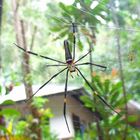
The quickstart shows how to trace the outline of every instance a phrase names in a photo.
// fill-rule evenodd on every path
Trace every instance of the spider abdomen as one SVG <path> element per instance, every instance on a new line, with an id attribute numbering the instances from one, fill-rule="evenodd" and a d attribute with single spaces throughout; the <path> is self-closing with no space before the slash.
<path id="1" fill-rule="evenodd" d="M 69 47 L 69 43 L 66 39 L 64 42 L 65 55 L 66 63 L 68 63 L 68 64 L 72 63 L 73 60 L 72 57 Z"/>

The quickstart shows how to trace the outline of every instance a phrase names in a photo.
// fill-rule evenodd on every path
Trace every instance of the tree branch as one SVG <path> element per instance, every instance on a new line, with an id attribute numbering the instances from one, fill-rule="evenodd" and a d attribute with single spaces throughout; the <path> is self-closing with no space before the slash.
<path id="1" fill-rule="evenodd" d="M 122 57 L 121 52 L 120 39 L 119 30 L 117 30 L 116 32 L 115 30 L 116 38 L 116 44 L 118 57 L 119 69 L 120 73 L 120 77 L 122 84 L 123 95 L 125 103 L 125 108 L 124 106 L 125 114 L 125 118 L 126 126 L 125 124 L 124 134 L 122 140 L 126 140 L 127 139 L 128 125 L 128 114 L 127 99 L 127 95 L 125 85 L 124 75 L 123 72 Z M 116 12 L 114 6 L 111 7 L 113 7 L 112 10 L 113 17 L 114 23 L 116 26 L 117 27 L 119 28 L 119 24 L 117 14 L 116 16 Z"/>
<path id="2" fill-rule="evenodd" d="M 34 26 L 33 33 L 32 32 L 32 37 L 30 46 L 30 50 L 32 50 L 34 45 L 34 42 L 37 30 L 37 26 Z"/>

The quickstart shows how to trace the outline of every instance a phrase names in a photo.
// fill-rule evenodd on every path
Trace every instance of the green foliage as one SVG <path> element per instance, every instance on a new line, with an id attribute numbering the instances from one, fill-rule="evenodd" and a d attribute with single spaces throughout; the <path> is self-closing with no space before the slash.
<path id="1" fill-rule="evenodd" d="M 6 100 L 2 103 L 0 104 L 4 106 L 5 105 L 13 105 L 15 102 L 12 100 Z"/>
<path id="2" fill-rule="evenodd" d="M 97 33 L 97 24 L 100 24 L 100 21 L 94 16 L 100 16 L 104 19 L 106 19 L 106 16 L 102 15 L 101 14 L 102 11 L 106 12 L 109 10 L 105 11 L 105 10 L 102 5 L 102 4 L 99 3 L 96 8 L 92 10 L 90 7 L 92 3 L 92 1 L 91 0 L 87 1 L 81 1 L 77 0 L 73 5 L 67 6 L 62 3 L 59 4 L 59 5 L 61 12 L 61 17 L 59 20 L 57 17 L 53 16 L 51 17 L 50 22 L 50 30 L 53 32 L 58 33 L 58 36 L 54 39 L 56 40 L 62 38 L 67 37 L 70 43 L 70 47 L 72 48 L 73 44 L 71 27 L 71 23 L 75 21 L 78 26 L 78 30 L 77 43 L 77 48 L 78 46 L 80 50 L 84 50 L 83 49 L 86 43 L 85 42 L 86 39 L 87 41 L 88 37 L 90 41 L 88 42 L 96 43 L 92 40 L 95 40 L 95 33 Z M 84 9 L 82 10 L 76 8 L 76 5 L 79 3 L 81 5 L 81 9 Z M 109 0 L 105 0 L 102 2 L 106 5 L 108 1 Z M 90 25 L 93 27 L 92 29 L 90 26 Z M 51 10 L 51 5 L 50 8 Z M 88 34 L 89 36 L 86 35 Z M 82 40 L 81 38 L 82 36 Z M 53 11 L 52 12 L 53 14 Z M 87 25 L 89 26 L 86 26 Z"/>
<path id="3" fill-rule="evenodd" d="M 135 115 L 129 115 L 128 118 L 128 122 L 131 122 L 129 123 L 133 122 L 132 123 L 138 121 L 139 117 Z"/>
<path id="4" fill-rule="evenodd" d="M 3 115 L 8 116 L 6 117 L 11 117 L 12 115 L 12 117 L 16 116 L 16 117 L 20 116 L 20 113 L 16 110 L 12 108 L 4 108 L 4 110 L 3 108 L 1 112 L 0 110 L 0 114 Z"/>
<path id="5" fill-rule="evenodd" d="M 127 76 L 126 76 L 127 82 L 129 86 L 128 88 L 129 92 L 133 93 L 135 98 L 135 99 L 139 101 L 139 95 L 140 91 L 139 89 L 140 79 L 139 81 L 140 77 L 140 73 L 139 69 L 140 61 L 138 56 L 140 55 L 140 50 L 138 49 L 139 47 L 139 42 L 140 44 L 139 37 L 140 37 L 139 33 L 137 33 L 133 36 L 132 41 L 131 47 L 129 53 L 130 51 L 129 57 L 131 57 L 130 61 L 128 65 L 129 69 L 130 70 L 126 71 L 126 75 L 129 75 Z"/>
<path id="6" fill-rule="evenodd" d="M 26 117 L 24 121 L 23 120 L 18 122 L 18 129 L 19 129 L 21 130 L 17 131 L 19 136 L 20 133 L 20 135 L 23 134 L 31 138 L 33 138 L 37 137 L 36 133 L 32 133 L 32 131 L 30 131 L 36 127 L 40 128 L 41 129 L 42 139 L 43 140 L 47 139 L 46 138 L 46 136 L 48 140 L 55 140 L 56 138 L 56 136 L 50 132 L 49 119 L 53 117 L 53 115 L 50 109 L 45 106 L 48 101 L 49 100 L 39 97 L 35 98 L 34 98 L 32 103 L 32 107 L 34 107 L 38 110 L 36 110 L 38 114 L 38 118 L 34 118 L 34 116 L 30 115 L 26 115 Z"/>
<path id="7" fill-rule="evenodd" d="M 124 99 L 122 95 L 122 87 L 121 82 L 114 83 L 110 80 L 109 79 L 103 80 L 98 76 L 94 76 L 93 78 L 93 82 L 90 84 L 94 87 L 95 91 L 96 92 L 105 99 L 107 103 L 111 105 L 116 111 L 119 111 L 119 114 L 114 113 L 114 112 L 103 103 L 92 93 L 92 96 L 86 95 L 87 96 L 82 96 L 81 99 L 84 103 L 86 107 L 87 107 L 97 114 L 98 114 L 98 117 L 102 119 L 99 121 L 100 129 L 101 127 L 100 133 L 101 133 L 103 138 L 106 140 L 114 139 L 115 140 L 121 140 L 123 136 L 123 132 L 125 127 L 125 121 L 123 115 L 124 115 L 124 111 L 123 111 L 125 104 Z M 97 132 L 99 131 L 97 128 L 96 119 L 95 122 L 92 123 L 89 128 L 86 129 L 85 137 L 86 136 L 88 135 L 88 139 L 91 140 L 96 140 L 97 138 L 99 133 Z M 139 139 L 139 133 L 137 129 L 133 128 L 129 125 L 128 128 L 128 136 L 127 140 L 132 140 L 135 136 L 135 139 Z M 138 120 L 138 116 L 134 115 L 132 115 L 128 117 L 128 122 L 130 123 L 134 122 Z M 130 97 L 129 95 L 127 98 L 127 102 L 129 101 Z M 95 109 L 96 107 L 96 111 Z"/>
<path id="8" fill-rule="evenodd" d="M 16 127 L 15 125 L 16 135 L 24 136 L 25 134 L 25 128 L 27 128 L 28 124 L 28 122 L 21 120 L 22 121 L 18 121 Z"/>
<path id="9" fill-rule="evenodd" d="M 43 97 L 36 97 L 38 98 L 33 98 L 33 100 L 32 105 L 39 109 L 43 108 L 44 104 L 48 102 L 48 100 L 46 99 L 41 98 Z"/>
<path id="10" fill-rule="evenodd" d="M 0 129 L 3 135 L 9 135 L 9 137 L 12 133 L 13 131 L 13 120 L 15 120 L 21 116 L 19 115 L 21 115 L 19 111 L 11 107 L 8 107 L 13 105 L 14 107 L 15 102 L 11 100 L 5 100 L 4 102 L 0 104 Z"/>
<path id="11" fill-rule="evenodd" d="M 17 136 L 27 136 L 29 139 L 29 136 L 33 137 L 37 135 L 36 134 L 32 134 L 30 130 L 30 127 L 32 123 L 37 123 L 39 120 L 37 122 L 37 119 L 30 115 L 26 115 L 26 116 L 23 120 L 20 113 L 20 112 L 12 108 L 8 108 L 10 107 L 6 108 L 3 108 L 0 112 L 0 116 L 3 116 L 4 120 L 4 122 L 7 122 L 7 126 L 0 126 L 1 132 L 3 132 L 3 134 L 5 134 Z M 40 114 L 40 122 L 38 126 L 39 127 L 41 128 L 42 135 L 43 139 L 41 140 L 45 140 L 47 136 L 48 140 L 55 140 L 56 138 L 56 136 L 50 132 L 49 119 L 54 116 L 49 108 L 44 108 L 45 104 L 49 101 L 46 99 L 44 99 L 40 97 L 38 98 L 34 98 L 32 105 L 33 106 L 34 106 L 38 109 L 38 113 Z M 0 105 L 5 106 L 10 105 L 14 105 L 14 102 L 10 100 L 6 100 Z"/>
<path id="12" fill-rule="evenodd" d="M 43 124 L 46 119 L 48 122 L 47 118 L 52 118 L 53 116 L 52 112 L 51 112 L 50 108 L 44 109 L 47 107 L 45 106 L 48 101 L 49 103 L 48 99 L 45 98 L 45 99 L 41 97 L 37 97 L 33 99 L 32 106 L 36 107 L 39 111 L 40 112 L 42 117 L 41 118 L 42 122 L 43 120 Z"/>
<path id="13" fill-rule="evenodd" d="M 6 133 L 10 134 L 9 133 L 5 127 L 0 125 L 0 129 L 3 134 L 8 134 Z"/>
<path id="14" fill-rule="evenodd" d="M 124 99 L 122 97 L 122 86 L 120 82 L 114 84 L 108 79 L 102 82 L 102 81 L 99 76 L 95 76 L 94 78 L 93 76 L 93 80 L 92 85 L 96 92 L 106 100 L 110 104 L 115 108 L 122 107 L 124 104 Z M 96 99 L 96 103 L 99 104 L 98 108 L 102 108 L 102 114 L 107 114 L 104 112 L 108 111 L 107 112 L 111 109 L 105 108 L 107 107 L 103 108 L 101 107 L 104 106 L 104 105 L 97 96 L 94 97 L 94 94 L 94 93 L 92 94 L 93 98 L 92 98 L 90 100 L 88 96 L 85 96 L 80 99 L 85 100 L 86 100 L 85 105 L 87 106 L 91 106 L 91 107 L 96 105 L 95 103 L 94 105 L 93 99 L 94 98 Z M 91 109 L 94 110 L 94 107 Z M 88 98 L 89 100 L 87 103 Z"/>
<path id="15" fill-rule="evenodd" d="M 107 22 L 113 22 L 113 15 L 108 6 L 110 4 L 108 0 L 103 0 L 93 9 L 90 8 L 92 0 L 75 0 L 74 6 L 67 6 L 62 3 L 58 5 L 53 1 L 49 3 L 44 11 L 39 6 L 39 1 L 29 1 L 19 1 L 19 17 L 24 20 L 27 28 L 26 40 L 28 48 L 29 49 L 31 42 L 33 29 L 36 25 L 37 31 L 33 51 L 62 60 L 63 55 L 58 55 L 57 53 L 62 51 L 62 44 L 57 44 L 68 38 L 70 42 L 71 51 L 73 45 L 72 43 L 71 22 L 75 22 L 79 25 L 77 39 L 77 45 L 80 51 L 83 51 L 89 47 L 90 43 L 97 43 L 95 50 L 94 61 L 103 62 L 109 67 L 107 73 L 110 73 L 112 68 L 118 68 L 114 38 L 115 40 L 114 33 L 107 28 L 102 28 L 101 23 L 95 16 L 100 16 Z M 139 67 L 140 63 L 139 58 L 140 54 L 139 43 L 140 45 L 139 25 L 140 21 L 139 14 L 139 0 L 130 0 L 126 1 L 119 1 L 119 8 L 117 8 L 117 17 L 122 29 L 120 32 L 121 51 L 123 60 L 123 68 L 125 76 L 127 91 L 127 93 L 133 93 L 136 100 L 139 100 L 140 92 L 139 88 L 140 82 L 140 74 Z M 9 85 L 18 85 L 22 80 L 22 70 L 20 66 L 22 62 L 22 53 L 17 48 L 13 47 L 12 43 L 15 42 L 15 35 L 13 25 L 13 17 L 11 1 L 4 1 L 1 43 L 2 65 L 4 75 L 2 77 L 7 86 L 3 87 L 0 82 L 0 94 L 4 91 L 6 95 L 10 92 Z M 101 124 L 103 135 L 107 140 L 112 139 L 116 140 L 121 138 L 124 125 L 124 120 L 117 115 L 114 114 L 111 116 L 112 111 L 107 107 L 97 98 L 90 98 L 87 96 L 81 98 L 85 102 L 85 106 L 94 111 L 97 104 L 97 109 L 102 118 Z M 122 109 L 124 106 L 124 100 L 122 97 L 121 83 L 114 83 L 110 80 L 101 81 L 103 80 L 99 76 L 94 77 L 92 85 L 98 94 L 102 96 L 115 109 Z M 32 73 L 26 77 L 24 77 L 29 84 L 41 82 L 49 77 L 55 72 L 54 68 L 46 70 L 46 62 L 41 59 L 37 59 L 33 57 L 31 60 L 31 69 Z M 41 122 L 41 126 L 44 139 L 49 137 L 50 133 L 48 122 L 45 118 L 53 117 L 50 109 L 42 109 L 46 101 L 40 98 L 33 102 L 33 105 L 37 107 L 42 115 Z M 15 129 L 15 134 L 19 135 L 24 133 L 31 122 L 35 119 L 31 116 L 24 121 L 18 121 Z M 97 139 L 98 133 L 96 127 L 96 123 L 93 123 L 87 131 L 83 138 L 84 139 Z M 140 138 L 140 134 L 137 130 L 129 126 L 128 131 L 128 139 L 136 140 Z M 1 112 L 3 116 L 11 117 L 11 119 L 19 117 L 18 112 L 9 109 Z M 137 120 L 137 116 L 129 116 L 127 121 L 132 122 Z M 8 105 L 13 104 L 13 101 L 6 101 L 1 105 Z M 59 82 L 64 82 L 64 76 L 60 76 L 60 79 L 56 80 Z M 134 54 L 134 58 L 129 60 L 129 52 Z M 76 4 L 80 4 L 82 11 L 75 8 Z M 54 39 L 49 36 L 53 32 L 55 36 Z M 127 94 L 127 101 L 132 97 Z M 129 32 L 124 29 L 130 27 Z M 7 133 L 7 130 L 4 126 L 3 130 Z M 57 17 L 52 17 L 48 15 L 56 15 Z M 137 32 L 130 29 L 133 27 Z M 44 62 L 44 66 L 39 66 Z M 86 69 L 84 74 L 88 74 Z M 118 80 L 118 76 L 113 79 Z M 77 139 L 81 139 L 79 134 Z M 114 4 L 114 0 L 110 1 Z M 101 13 L 105 11 L 105 15 Z M 96 105 L 94 99 L 96 99 Z M 60 19 L 56 18 L 60 17 Z"/>
<path id="16" fill-rule="evenodd" d="M 5 95 L 9 94 L 9 93 L 11 89 L 10 90 L 10 85 L 8 86 L 4 86 L 0 85 L 0 95 L 4 93 Z"/>

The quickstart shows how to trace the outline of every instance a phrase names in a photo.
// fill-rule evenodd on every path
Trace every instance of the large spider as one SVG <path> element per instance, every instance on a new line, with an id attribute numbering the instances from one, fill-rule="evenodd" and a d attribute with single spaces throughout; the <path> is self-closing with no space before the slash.
<path id="1" fill-rule="evenodd" d="M 26 53 L 30 54 L 46 59 L 60 63 L 61 64 L 47 65 L 48 66 L 66 66 L 66 67 L 62 69 L 62 70 L 55 74 L 47 81 L 31 96 L 26 101 L 30 100 L 34 95 L 46 85 L 53 79 L 58 76 L 58 75 L 66 70 L 66 74 L 65 89 L 64 100 L 63 113 L 67 128 L 69 132 L 71 132 L 70 131 L 66 116 L 66 112 L 67 96 L 67 90 L 68 76 L 70 72 L 70 74 L 74 72 L 75 72 L 81 76 L 84 80 L 86 83 L 97 97 L 107 106 L 112 110 L 117 113 L 112 107 L 112 106 L 107 103 L 104 98 L 101 97 L 94 89 L 88 81 L 80 70 L 77 66 L 88 65 L 93 65 L 101 68 L 106 69 L 106 66 L 103 66 L 98 64 L 87 62 L 81 63 L 77 63 L 84 58 L 93 51 L 91 50 L 89 51 L 84 55 L 77 60 L 75 60 L 75 51 L 76 37 L 77 27 L 76 23 L 72 23 L 73 42 L 73 56 L 70 51 L 69 44 L 68 40 L 64 40 L 65 59 L 65 62 L 60 61 L 52 58 L 35 53 L 31 51 L 28 51 L 24 49 L 16 44 L 15 45 L 20 49 Z"/>

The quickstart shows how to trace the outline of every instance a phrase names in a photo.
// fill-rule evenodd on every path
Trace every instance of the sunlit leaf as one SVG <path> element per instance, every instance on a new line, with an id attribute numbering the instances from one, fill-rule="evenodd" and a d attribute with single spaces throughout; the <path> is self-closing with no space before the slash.
<path id="1" fill-rule="evenodd" d="M 12 105 L 16 103 L 12 100 L 8 100 L 4 101 L 1 105 Z"/>
<path id="2" fill-rule="evenodd" d="M 37 97 L 33 99 L 32 105 L 38 108 L 43 108 L 44 104 L 48 102 L 48 100 L 41 97 Z"/>
<path id="3" fill-rule="evenodd" d="M 0 114 L 8 116 L 20 116 L 20 114 L 17 110 L 10 108 L 6 108 L 2 109 L 2 111 L 0 113 Z"/>

